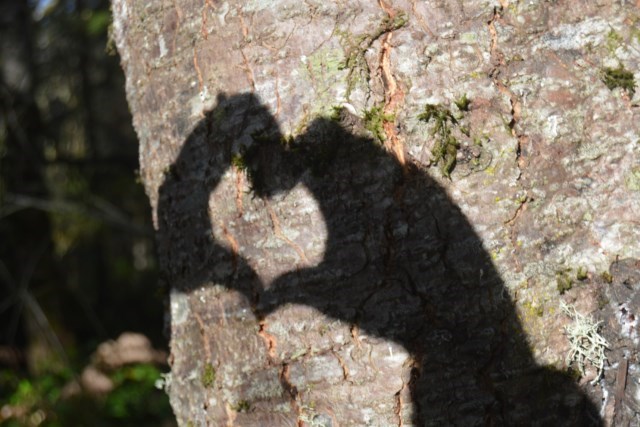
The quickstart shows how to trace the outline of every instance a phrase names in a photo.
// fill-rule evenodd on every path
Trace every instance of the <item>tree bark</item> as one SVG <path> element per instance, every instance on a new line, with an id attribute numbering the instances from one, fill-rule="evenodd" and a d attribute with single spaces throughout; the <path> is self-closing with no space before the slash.
<path id="1" fill-rule="evenodd" d="M 572 320 L 559 310 L 561 300 L 597 317 L 610 302 L 604 299 L 609 264 L 619 258 L 638 258 L 640 196 L 638 99 L 633 73 L 639 66 L 638 6 L 627 2 L 392 1 L 308 2 L 175 1 L 156 3 L 113 0 L 114 36 L 127 78 L 127 93 L 140 143 L 141 175 L 152 205 L 161 265 L 170 294 L 171 373 L 166 385 L 180 425 L 600 425 L 616 383 L 610 373 L 588 363 L 580 384 L 596 379 L 597 386 L 584 391 L 566 369 L 569 344 L 562 328 Z"/>

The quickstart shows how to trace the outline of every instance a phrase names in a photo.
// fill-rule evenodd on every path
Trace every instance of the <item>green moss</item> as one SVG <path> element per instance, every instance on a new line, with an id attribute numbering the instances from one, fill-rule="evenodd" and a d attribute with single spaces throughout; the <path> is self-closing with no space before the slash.
<path id="1" fill-rule="evenodd" d="M 339 122 L 341 120 L 342 114 L 344 107 L 342 106 L 332 106 L 328 118 L 333 121 Z"/>
<path id="2" fill-rule="evenodd" d="M 282 136 L 280 139 L 280 143 L 283 147 L 288 148 L 293 147 L 295 143 L 295 138 L 293 135 L 289 134 L 288 135 Z"/>
<path id="3" fill-rule="evenodd" d="M 612 90 L 620 88 L 627 92 L 632 97 L 635 93 L 635 83 L 634 74 L 626 69 L 621 65 L 617 68 L 606 67 L 602 69 L 602 80 L 609 89 Z"/>
<path id="4" fill-rule="evenodd" d="M 211 118 L 212 122 L 214 126 L 218 126 L 222 124 L 225 119 L 227 118 L 227 114 L 224 108 L 217 108 L 212 111 Z"/>
<path id="5" fill-rule="evenodd" d="M 384 114 L 382 106 L 378 106 L 364 112 L 364 125 L 366 129 L 372 133 L 374 137 L 377 142 L 382 143 L 386 140 L 385 132 L 383 127 L 385 122 L 391 122 L 395 120 L 395 116 L 391 115 Z"/>
<path id="6" fill-rule="evenodd" d="M 622 36 L 619 35 L 615 30 L 611 29 L 609 33 L 607 34 L 606 39 L 606 45 L 608 50 L 612 53 L 622 44 L 623 40 Z"/>
<path id="7" fill-rule="evenodd" d="M 523 62 L 524 60 L 524 58 L 519 54 L 515 54 L 515 55 L 508 59 L 507 61 L 508 65 L 509 63 L 518 62 Z"/>
<path id="8" fill-rule="evenodd" d="M 238 403 L 232 406 L 232 409 L 237 412 L 248 412 L 250 408 L 250 404 L 248 401 L 244 400 L 240 400 Z"/>
<path id="9" fill-rule="evenodd" d="M 545 380 L 549 385 L 553 385 L 554 382 L 558 381 L 558 377 L 563 377 L 571 381 L 578 381 L 581 377 L 580 371 L 572 368 L 560 369 L 552 365 L 548 365 L 544 367 L 543 376 L 546 376 Z"/>
<path id="10" fill-rule="evenodd" d="M 245 157 L 244 157 L 243 153 L 236 153 L 232 156 L 231 163 L 231 164 L 239 170 L 242 171 L 246 171 L 248 168 Z"/>
<path id="11" fill-rule="evenodd" d="M 434 146 L 431 151 L 433 157 L 432 163 L 436 165 L 440 164 L 440 169 L 444 177 L 450 178 L 451 173 L 455 167 L 457 152 L 460 145 L 459 141 L 452 135 L 452 126 L 457 125 L 458 121 L 453 115 L 449 109 L 439 105 L 427 104 L 423 113 L 418 115 L 418 119 L 428 123 L 433 121 L 434 125 L 432 129 L 431 134 L 437 138 Z"/>
<path id="12" fill-rule="evenodd" d="M 556 280 L 557 288 L 560 294 L 564 294 L 567 291 L 571 289 L 573 285 L 573 281 L 572 280 L 566 272 L 560 272 L 556 274 Z"/>
<path id="13" fill-rule="evenodd" d="M 587 279 L 588 277 L 588 272 L 586 268 L 581 266 L 580 268 L 579 266 L 576 275 L 576 279 L 580 281 L 583 281 Z"/>
<path id="14" fill-rule="evenodd" d="M 613 281 L 613 276 L 607 271 L 601 273 L 601 277 L 605 283 L 611 284 Z"/>
<path id="15" fill-rule="evenodd" d="M 215 369 L 211 364 L 207 363 L 203 368 L 201 377 L 201 381 L 202 385 L 206 388 L 210 388 L 214 385 L 216 377 L 216 373 Z"/>
<path id="16" fill-rule="evenodd" d="M 457 108 L 462 112 L 468 112 L 471 101 L 468 98 L 466 92 L 465 94 L 456 100 L 454 101 Z"/>
<path id="17" fill-rule="evenodd" d="M 407 25 L 408 21 L 408 15 L 403 11 L 396 14 L 392 19 L 388 16 L 383 20 L 382 24 L 382 28 L 384 29 L 383 33 L 397 30 Z"/>
<path id="18" fill-rule="evenodd" d="M 605 308 L 609 303 L 610 302 L 608 298 L 607 297 L 603 295 L 599 295 L 598 300 L 598 308 L 601 310 Z"/>
<path id="19" fill-rule="evenodd" d="M 166 166 L 162 171 L 165 180 L 170 179 L 175 181 L 180 179 L 177 171 L 177 165 L 173 164 Z"/>
<path id="20" fill-rule="evenodd" d="M 632 23 L 631 28 L 631 36 L 636 39 L 636 43 L 640 43 L 640 27 L 638 24 L 640 23 L 640 19 L 636 18 Z"/>
<path id="21" fill-rule="evenodd" d="M 527 315 L 533 317 L 542 317 L 544 314 L 544 307 L 533 303 L 528 301 L 526 301 L 522 303 L 523 310 L 524 309 L 525 310 Z"/>

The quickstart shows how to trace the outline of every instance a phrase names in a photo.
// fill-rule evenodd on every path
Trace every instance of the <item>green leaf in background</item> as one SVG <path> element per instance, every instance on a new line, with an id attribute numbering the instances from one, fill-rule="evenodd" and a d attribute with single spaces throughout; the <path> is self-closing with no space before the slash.
<path id="1" fill-rule="evenodd" d="M 83 15 L 85 22 L 85 27 L 86 31 L 89 36 L 97 36 L 103 34 L 105 34 L 111 22 L 111 16 L 109 12 L 104 10 L 97 11 L 86 11 Z"/>

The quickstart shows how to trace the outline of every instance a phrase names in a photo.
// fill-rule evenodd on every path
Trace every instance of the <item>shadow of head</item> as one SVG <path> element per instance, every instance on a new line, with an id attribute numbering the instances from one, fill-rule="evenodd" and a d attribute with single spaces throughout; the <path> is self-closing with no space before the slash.
<path id="1" fill-rule="evenodd" d="M 161 186 L 158 208 L 160 260 L 173 287 L 188 291 L 212 280 L 242 293 L 250 302 L 259 320 L 287 304 L 307 305 L 368 335 L 370 349 L 393 340 L 410 354 L 401 370 L 406 371 L 403 390 L 408 390 L 414 407 L 414 425 L 600 425 L 596 410 L 565 374 L 536 365 L 510 295 L 466 217 L 438 184 L 417 167 L 410 167 L 407 174 L 394 158 L 363 132 L 357 118 L 318 119 L 310 123 L 303 134 L 291 140 L 283 137 L 275 120 L 253 94 L 220 98 L 218 104 L 192 132 Z M 296 265 L 266 286 L 242 255 L 211 238 L 212 215 L 225 206 L 210 206 L 210 195 L 230 167 L 246 171 L 254 197 L 267 199 L 286 193 L 300 182 L 316 201 L 328 233 L 323 258 L 318 265 L 302 268 Z"/>

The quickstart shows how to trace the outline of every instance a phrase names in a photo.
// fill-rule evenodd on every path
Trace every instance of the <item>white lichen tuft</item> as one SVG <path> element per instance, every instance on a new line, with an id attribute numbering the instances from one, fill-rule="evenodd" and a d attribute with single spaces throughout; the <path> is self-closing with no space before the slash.
<path id="1" fill-rule="evenodd" d="M 156 389 L 163 390 L 168 393 L 170 390 L 172 377 L 171 379 L 171 374 L 172 373 L 168 372 L 166 373 L 161 373 L 159 378 L 155 381 L 154 385 Z"/>
<path id="2" fill-rule="evenodd" d="M 561 301 L 560 306 L 563 312 L 574 321 L 564 329 L 571 345 L 571 348 L 567 357 L 567 364 L 570 365 L 575 363 L 582 374 L 585 375 L 585 364 L 588 363 L 597 368 L 598 372 L 596 377 L 590 384 L 595 385 L 602 376 L 604 369 L 604 365 L 607 359 L 604 351 L 609 348 L 609 344 L 599 332 L 602 322 L 597 322 L 590 316 L 586 316 L 578 312 L 573 305 L 568 305 Z"/>

